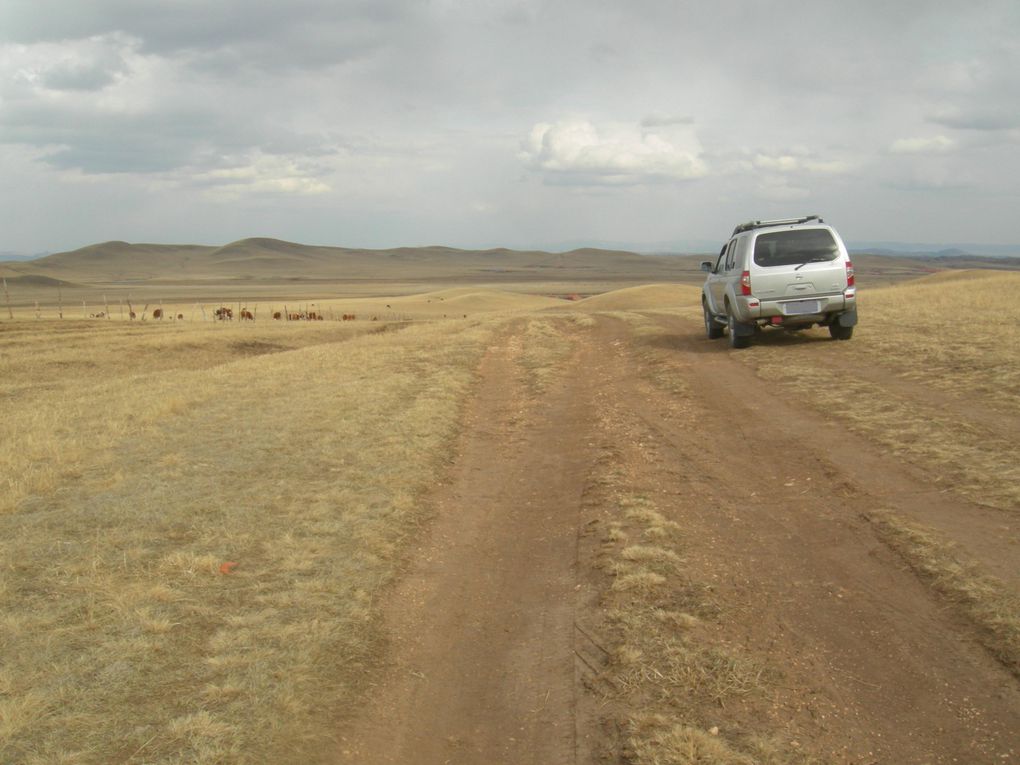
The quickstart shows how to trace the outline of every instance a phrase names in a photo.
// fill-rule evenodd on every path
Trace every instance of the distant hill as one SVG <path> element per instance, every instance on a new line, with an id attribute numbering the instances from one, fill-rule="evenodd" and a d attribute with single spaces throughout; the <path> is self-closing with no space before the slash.
<path id="1" fill-rule="evenodd" d="M 46 252 L 30 254 L 6 251 L 0 251 L 0 262 L 7 261 L 27 261 L 41 258 L 51 253 L 46 253 Z"/>
<path id="2" fill-rule="evenodd" d="M 432 279 L 481 281 L 520 280 L 619 279 L 652 281 L 680 277 L 697 268 L 676 258 L 639 255 L 632 252 L 587 248 L 558 253 L 501 249 L 465 250 L 439 246 L 411 247 L 377 250 L 307 245 L 266 238 L 248 238 L 219 247 L 196 245 L 133 244 L 119 241 L 106 242 L 48 256 L 34 261 L 0 263 L 0 274 L 37 275 L 95 284 L 158 283 L 188 281 L 327 281 L 391 279 Z"/>
<path id="3" fill-rule="evenodd" d="M 374 281 L 461 284 L 526 282 L 623 283 L 702 283 L 701 263 L 712 255 L 646 255 L 633 252 L 585 247 L 561 252 L 501 249 L 468 250 L 439 246 L 405 247 L 378 250 L 301 244 L 268 238 L 248 238 L 220 246 L 105 242 L 28 261 L 0 261 L 0 274 L 13 284 L 42 287 L 58 285 L 100 287 L 235 285 L 370 283 Z M 920 254 L 855 252 L 852 257 L 863 280 L 874 283 L 909 278 L 948 268 L 1020 269 L 1020 258 L 990 257 L 951 250 Z"/>
<path id="4" fill-rule="evenodd" d="M 1008 257 L 1020 257 L 1020 245 L 992 245 L 976 243 L 924 243 L 847 241 L 847 247 L 852 252 L 862 252 L 876 254 L 919 256 L 929 256 L 933 255 L 951 257 L 969 255 L 997 258 Z"/>

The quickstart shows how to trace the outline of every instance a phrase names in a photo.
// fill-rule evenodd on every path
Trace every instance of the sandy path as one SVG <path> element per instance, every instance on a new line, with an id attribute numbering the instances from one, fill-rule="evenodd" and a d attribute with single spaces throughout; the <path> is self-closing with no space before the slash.
<path id="1" fill-rule="evenodd" d="M 800 742 L 823 762 L 869 764 L 1012 762 L 1020 757 L 1020 684 L 978 644 L 971 627 L 933 595 L 876 536 L 863 514 L 880 506 L 894 508 L 958 535 L 992 571 L 1016 573 L 1018 552 L 994 533 L 1009 519 L 926 487 L 924 477 L 822 415 L 812 414 L 759 384 L 750 369 L 717 344 L 702 341 L 697 323 L 659 318 L 661 331 L 637 337 L 619 320 L 600 318 L 595 329 L 577 329 L 580 349 L 562 363 L 564 375 L 538 402 L 531 402 L 516 374 L 514 341 L 490 348 L 448 481 L 435 495 L 437 516 L 409 571 L 389 600 L 388 625 L 392 635 L 391 668 L 370 695 L 374 699 L 342 737 L 340 761 L 366 763 L 590 763 L 601 728 L 580 682 L 592 672 L 575 665 L 575 623 L 598 624 L 591 559 L 576 542 L 599 512 L 597 492 L 587 492 L 599 455 L 614 454 L 615 466 L 659 499 L 659 509 L 682 527 L 690 564 L 702 580 L 712 582 L 721 608 L 719 639 L 745 648 L 782 671 L 761 725 Z M 682 379 L 689 392 L 682 398 L 648 382 L 648 365 Z"/>

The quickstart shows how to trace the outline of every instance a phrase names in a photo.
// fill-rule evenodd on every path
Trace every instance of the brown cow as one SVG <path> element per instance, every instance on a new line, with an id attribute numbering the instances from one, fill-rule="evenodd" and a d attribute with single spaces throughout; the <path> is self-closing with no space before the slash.
<path id="1" fill-rule="evenodd" d="M 275 311 L 277 312 L 273 312 L 272 317 L 275 320 L 281 320 L 282 318 L 282 313 L 279 311 Z"/>
<path id="2" fill-rule="evenodd" d="M 288 320 L 293 321 L 297 321 L 302 319 L 302 315 L 298 313 L 292 313 L 288 314 Z"/>
<path id="3" fill-rule="evenodd" d="M 214 312 L 214 316 L 219 320 L 232 320 L 233 316 L 233 312 L 231 308 L 227 307 L 219 307 Z"/>
<path id="4" fill-rule="evenodd" d="M 177 319 L 180 320 L 184 320 L 184 317 L 182 313 L 178 313 L 180 314 L 177 314 Z"/>
<path id="5" fill-rule="evenodd" d="M 153 312 L 153 318 L 156 319 L 162 319 L 163 317 L 163 310 L 161 309 L 155 309 Z"/>
<path id="6" fill-rule="evenodd" d="M 242 309 L 239 314 L 239 320 L 247 320 L 252 321 L 254 320 L 254 316 L 252 312 L 246 309 Z"/>

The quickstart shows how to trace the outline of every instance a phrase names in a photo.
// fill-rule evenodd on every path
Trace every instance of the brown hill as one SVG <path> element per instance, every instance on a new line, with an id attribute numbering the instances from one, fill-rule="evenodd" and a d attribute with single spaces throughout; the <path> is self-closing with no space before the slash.
<path id="1" fill-rule="evenodd" d="M 440 246 L 406 247 L 378 250 L 301 244 L 269 238 L 248 238 L 221 246 L 142 244 L 112 241 L 27 261 L 0 262 L 0 275 L 10 279 L 18 277 L 40 277 L 95 286 L 104 285 L 265 284 L 287 282 L 323 283 L 384 281 L 461 283 L 536 282 L 570 282 L 603 285 L 613 283 L 702 283 L 700 263 L 711 255 L 643 255 L 632 252 L 586 248 L 557 253 L 505 249 L 466 250 Z M 898 256 L 855 254 L 853 258 L 863 285 L 897 281 L 957 267 L 973 267 L 973 262 L 946 258 L 930 260 Z M 1003 269 L 1018 265 L 1001 258 Z"/>
<path id="2" fill-rule="evenodd" d="M 501 249 L 467 250 L 435 246 L 378 250 L 307 245 L 266 238 L 249 238 L 221 246 L 134 244 L 116 241 L 98 244 L 28 262 L 3 264 L 5 272 L 40 275 L 89 283 L 158 282 L 189 280 L 238 280 L 243 281 L 405 279 L 434 279 L 471 281 L 604 279 L 663 281 L 683 279 L 691 266 L 673 257 L 641 255 L 629 252 L 583 249 L 560 253 Z"/>

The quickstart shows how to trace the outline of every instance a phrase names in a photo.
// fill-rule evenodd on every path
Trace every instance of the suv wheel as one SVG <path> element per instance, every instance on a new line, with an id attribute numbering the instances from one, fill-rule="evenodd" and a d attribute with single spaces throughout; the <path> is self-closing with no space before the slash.
<path id="1" fill-rule="evenodd" d="M 829 325 L 829 332 L 832 338 L 836 340 L 848 340 L 852 338 L 854 327 L 852 326 L 843 326 L 838 323 L 838 320 Z"/>
<path id="2" fill-rule="evenodd" d="M 751 343 L 751 335 L 738 335 L 736 330 L 738 323 L 732 313 L 728 313 L 729 344 L 731 348 L 739 349 L 749 347 Z"/>
<path id="3" fill-rule="evenodd" d="M 708 307 L 707 302 L 703 302 L 703 306 L 706 334 L 708 339 L 717 339 L 722 337 L 724 333 L 724 328 L 716 321 L 714 316 L 710 311 Z"/>

